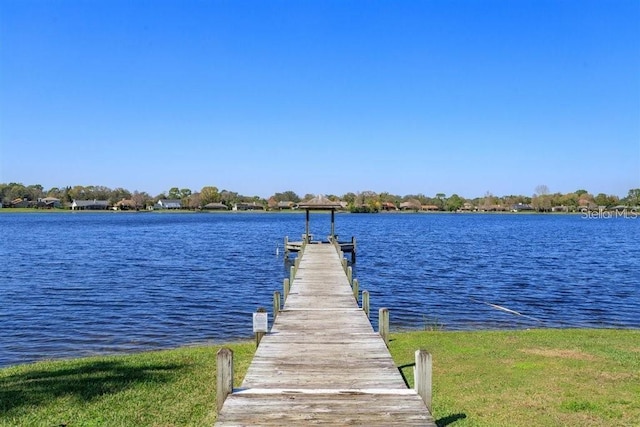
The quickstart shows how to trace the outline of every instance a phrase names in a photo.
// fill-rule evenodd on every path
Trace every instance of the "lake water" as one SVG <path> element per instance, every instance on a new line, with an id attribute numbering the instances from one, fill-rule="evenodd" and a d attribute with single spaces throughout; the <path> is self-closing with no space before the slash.
<path id="1" fill-rule="evenodd" d="M 13 213 L 0 215 L 0 257 L 2 265 L 0 288 L 0 367 L 43 359 L 146 350 L 200 343 L 223 342 L 252 337 L 251 314 L 259 307 L 271 308 L 273 291 L 280 290 L 289 270 L 283 259 L 283 236 L 298 240 L 304 229 L 304 214 L 226 213 Z M 487 214 L 336 214 L 336 231 L 343 240 L 356 236 L 359 254 L 353 270 L 362 290 L 370 291 L 374 326 L 379 306 L 391 309 L 391 330 L 437 328 L 446 330 L 551 327 L 640 328 L 640 218 L 567 215 Z M 311 213 L 311 232 L 316 236 L 328 236 L 330 228 L 329 214 Z"/>

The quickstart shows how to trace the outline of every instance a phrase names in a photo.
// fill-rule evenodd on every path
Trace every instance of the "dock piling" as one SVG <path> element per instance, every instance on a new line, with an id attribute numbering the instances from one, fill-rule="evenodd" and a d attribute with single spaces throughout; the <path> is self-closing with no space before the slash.
<path id="1" fill-rule="evenodd" d="M 216 385 L 216 399 L 217 411 L 220 412 L 227 397 L 233 390 L 233 351 L 228 348 L 222 348 L 217 352 L 216 359 L 217 368 Z"/>
<path id="2" fill-rule="evenodd" d="M 382 337 L 387 347 L 389 346 L 389 310 L 386 308 L 379 308 L 379 316 L 378 320 L 379 324 L 378 326 L 379 333 Z"/>
<path id="3" fill-rule="evenodd" d="M 281 295 L 279 291 L 275 291 L 273 297 L 273 313 L 274 321 L 280 310 L 281 304 Z"/>
<path id="4" fill-rule="evenodd" d="M 363 291 L 362 294 L 362 308 L 368 318 L 370 318 L 370 298 L 369 291 Z"/>
<path id="5" fill-rule="evenodd" d="M 283 302 L 286 302 L 286 300 L 289 294 L 290 288 L 290 279 L 286 278 L 283 281 Z"/>
<path id="6" fill-rule="evenodd" d="M 431 413 L 432 409 L 432 358 L 431 354 L 424 350 L 416 350 L 415 355 L 414 382 L 414 389 L 418 393 Z"/>
<path id="7" fill-rule="evenodd" d="M 266 334 L 266 330 L 265 332 L 261 331 L 256 331 L 255 333 L 256 347 L 258 347 L 262 339 L 262 337 Z M 266 309 L 259 307 L 256 312 L 259 313 L 266 313 Z"/>
<path id="8" fill-rule="evenodd" d="M 352 250 L 351 252 L 352 264 L 355 264 L 356 262 L 356 238 L 352 236 Z"/>

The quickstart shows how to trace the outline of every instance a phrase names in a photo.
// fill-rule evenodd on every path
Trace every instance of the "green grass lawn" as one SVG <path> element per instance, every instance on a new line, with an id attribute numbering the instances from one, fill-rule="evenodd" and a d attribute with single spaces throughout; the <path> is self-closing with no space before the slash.
<path id="1" fill-rule="evenodd" d="M 561 330 L 532 330 L 489 332 L 419 332 L 396 335 L 390 345 L 391 351 L 398 365 L 412 362 L 414 351 L 419 348 L 427 349 L 433 355 L 433 412 L 440 425 L 465 426 L 640 426 L 640 330 L 591 330 L 575 329 Z M 413 377 L 410 369 L 407 376 Z"/>
<path id="2" fill-rule="evenodd" d="M 415 349 L 422 348 L 432 352 L 434 364 L 434 388 L 433 411 L 439 426 L 640 426 L 640 330 L 550 330 L 483 332 L 413 332 L 392 335 L 390 349 L 398 365 L 412 362 Z M 215 354 L 219 347 L 192 347 L 122 356 L 99 357 L 38 363 L 0 369 L 0 426 L 193 426 L 212 425 L 215 420 Z M 235 354 L 235 385 L 240 384 L 253 355 L 254 342 L 230 344 Z M 412 377 L 410 367 L 405 373 Z"/>

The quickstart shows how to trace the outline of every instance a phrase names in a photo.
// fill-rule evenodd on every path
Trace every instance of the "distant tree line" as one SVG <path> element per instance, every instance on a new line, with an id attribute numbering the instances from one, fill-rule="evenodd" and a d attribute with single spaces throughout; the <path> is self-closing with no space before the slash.
<path id="1" fill-rule="evenodd" d="M 215 186 L 205 186 L 198 192 L 193 192 L 189 189 L 174 187 L 154 197 L 143 191 L 130 191 L 121 187 L 113 189 L 103 186 L 81 186 L 53 187 L 47 190 L 41 185 L 24 185 L 20 183 L 1 183 L 0 188 L 0 201 L 6 208 L 19 201 L 32 201 L 35 207 L 37 201 L 46 198 L 55 198 L 60 200 L 62 206 L 70 205 L 74 200 L 107 200 L 111 206 L 121 201 L 131 201 L 136 208 L 145 208 L 154 204 L 163 199 L 180 200 L 182 207 L 196 209 L 209 203 L 216 202 L 225 204 L 229 206 L 241 202 L 261 202 L 260 198 L 256 196 L 244 196 L 234 192 L 225 190 L 219 191 Z"/>
<path id="2" fill-rule="evenodd" d="M 560 206 L 571 212 L 583 208 L 611 208 L 617 206 L 640 207 L 640 188 L 630 189 L 625 197 L 600 193 L 594 195 L 583 189 L 568 193 L 551 193 L 546 185 L 538 185 L 532 196 L 516 195 L 496 196 L 489 192 L 480 197 L 467 198 L 454 194 L 448 196 L 444 193 L 438 193 L 431 197 L 421 193 L 417 194 L 400 195 L 383 192 L 379 193 L 372 191 L 349 192 L 342 195 L 326 195 L 330 200 L 344 202 L 352 212 L 376 212 L 396 209 L 454 211 L 463 210 L 476 210 L 491 211 L 510 210 L 515 206 L 541 212 L 551 211 Z M 293 204 L 312 198 L 314 194 L 306 194 L 301 197 L 293 191 L 278 192 L 266 199 L 256 196 L 245 196 L 229 190 L 220 190 L 214 186 L 204 186 L 198 192 L 187 188 L 172 187 L 166 192 L 153 196 L 143 191 L 130 191 L 120 187 L 113 189 L 103 186 L 75 186 L 44 188 L 41 184 L 27 185 L 20 183 L 0 183 L 0 201 L 5 208 L 15 205 L 17 201 L 25 201 L 36 202 L 45 198 L 59 199 L 62 206 L 68 206 L 75 200 L 107 200 L 112 206 L 122 201 L 128 201 L 130 205 L 141 209 L 153 205 L 162 199 L 179 200 L 184 209 L 199 209 L 210 203 L 221 203 L 230 207 L 237 203 L 255 203 L 270 207 L 277 206 L 282 202 L 289 202 Z"/>

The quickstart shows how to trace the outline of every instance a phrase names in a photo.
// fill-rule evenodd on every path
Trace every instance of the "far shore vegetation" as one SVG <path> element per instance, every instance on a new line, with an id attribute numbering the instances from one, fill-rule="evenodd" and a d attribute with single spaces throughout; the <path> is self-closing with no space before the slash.
<path id="1" fill-rule="evenodd" d="M 438 426 L 631 426 L 640 424 L 640 330 L 582 329 L 537 329 L 528 330 L 455 332 L 438 330 L 391 334 L 390 350 L 398 366 L 412 363 L 415 349 L 426 349 L 433 356 L 433 414 Z M 212 425 L 216 418 L 216 353 L 220 346 L 212 345 L 122 355 L 39 362 L 0 369 L 0 426 L 193 426 Z M 240 385 L 256 349 L 252 341 L 228 344 L 234 352 L 236 388 Z M 404 373 L 412 386 L 412 368 L 405 368 Z"/>
<path id="2" fill-rule="evenodd" d="M 312 199 L 315 195 L 307 194 L 300 196 L 292 191 L 278 192 L 265 199 L 259 196 L 245 196 L 229 190 L 220 190 L 214 186 L 205 186 L 199 190 L 174 187 L 163 193 L 153 196 L 143 191 L 132 191 L 122 188 L 113 189 L 103 186 L 75 186 L 44 188 L 41 184 L 26 185 L 13 183 L 0 183 L 0 207 L 12 209 L 69 210 L 129 210 L 140 211 L 157 209 L 166 210 L 212 210 L 283 211 L 295 209 L 299 202 Z M 602 193 L 592 194 L 583 188 L 569 193 L 552 193 L 546 185 L 538 185 L 531 196 L 521 195 L 496 196 L 490 192 L 471 198 L 466 198 L 457 194 L 438 193 L 432 196 L 421 194 L 401 195 L 372 191 L 349 192 L 342 195 L 325 195 L 329 200 L 341 203 L 343 210 L 356 213 L 390 211 L 435 212 L 439 211 L 460 212 L 571 212 L 633 209 L 638 210 L 640 206 L 640 188 L 630 189 L 624 197 Z"/>

